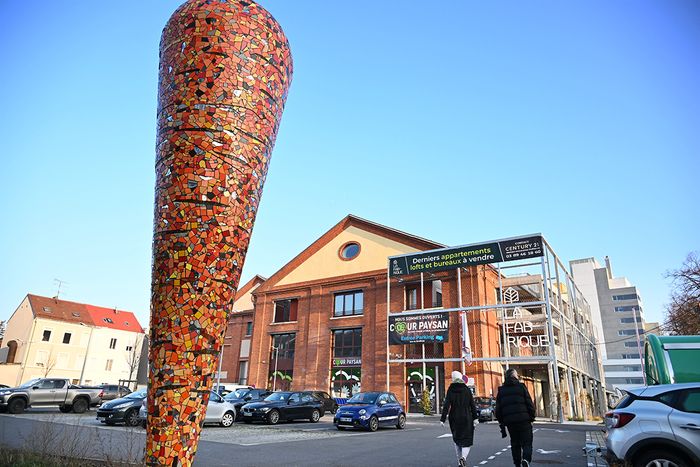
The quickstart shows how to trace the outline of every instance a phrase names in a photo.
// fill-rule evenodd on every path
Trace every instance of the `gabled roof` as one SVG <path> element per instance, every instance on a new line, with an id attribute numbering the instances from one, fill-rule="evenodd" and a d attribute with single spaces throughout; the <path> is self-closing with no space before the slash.
<path id="1" fill-rule="evenodd" d="M 28 294 L 27 296 L 34 316 L 46 319 L 78 323 L 88 325 L 142 333 L 143 329 L 132 312 L 116 310 L 64 300 Z"/>
<path id="2" fill-rule="evenodd" d="M 260 275 L 256 275 L 238 289 L 236 293 L 236 300 L 242 297 L 252 289 L 256 286 L 262 284 L 268 279 Z"/>
<path id="3" fill-rule="evenodd" d="M 427 250 L 441 248 L 447 246 L 442 244 L 395 229 L 350 214 L 330 229 L 275 273 L 253 292 L 255 294 L 265 291 L 271 288 L 291 272 L 302 264 L 348 228 L 354 227 L 394 241 L 418 250 Z"/>

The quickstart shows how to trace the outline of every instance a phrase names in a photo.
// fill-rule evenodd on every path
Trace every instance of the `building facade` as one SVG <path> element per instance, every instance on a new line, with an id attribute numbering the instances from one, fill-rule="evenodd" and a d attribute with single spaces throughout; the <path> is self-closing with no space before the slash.
<path id="1" fill-rule="evenodd" d="M 591 305 L 599 338 L 598 346 L 602 354 L 607 390 L 624 389 L 644 384 L 643 363 L 644 330 L 659 331 L 649 327 L 645 321 L 641 297 L 637 288 L 624 277 L 614 277 L 610 260 L 607 256 L 603 266 L 594 258 L 587 258 L 571 261 L 570 266 L 577 283 L 582 284 L 582 291 Z"/>
<path id="2" fill-rule="evenodd" d="M 29 294 L 25 298 L 8 321 L 3 347 L 0 351 L 0 383 L 14 386 L 33 378 L 52 376 L 70 379 L 75 384 L 94 385 L 104 383 L 116 383 L 120 380 L 135 379 L 140 361 L 141 349 L 144 339 L 144 331 L 132 312 L 106 308 Z"/>
<path id="3" fill-rule="evenodd" d="M 506 366 L 516 366 L 537 402 L 539 416 L 555 417 L 560 397 L 567 416 L 598 413 L 599 360 L 593 342 L 586 337 L 593 332 L 588 306 L 566 278 L 561 282 L 535 274 L 510 275 L 490 265 L 462 267 L 459 272 L 447 271 L 390 280 L 387 268 L 389 257 L 443 248 L 444 245 L 349 215 L 269 278 L 252 293 L 254 304 L 252 339 L 247 382 L 263 388 L 296 390 L 309 389 L 325 390 L 335 397 L 346 398 L 360 391 L 391 389 L 412 413 L 419 410 L 420 394 L 426 389 L 431 395 L 434 411 L 438 410 L 452 370 L 463 371 L 477 396 L 495 396 Z M 413 312 L 433 311 L 451 314 L 449 329 L 443 342 L 428 344 L 388 345 L 388 315 Z M 463 310 L 474 360 L 467 363 L 462 357 L 461 325 L 456 310 Z M 544 311 L 545 295 L 552 297 L 556 321 L 552 326 L 553 347 L 543 337 L 549 317 Z M 517 289 L 525 306 L 504 301 L 503 290 L 511 298 Z M 548 368 L 551 352 L 557 352 L 556 376 Z M 527 294 L 537 295 L 538 306 L 528 305 Z M 560 378 L 562 382 L 558 388 L 552 378 Z M 538 343 L 547 342 L 547 349 L 540 348 Z M 503 306 L 512 311 L 503 316 Z M 530 334 L 522 336 L 525 325 Z"/>
<path id="4" fill-rule="evenodd" d="M 248 384 L 248 376 L 251 345 L 254 321 L 254 311 L 253 292 L 266 280 L 263 276 L 256 275 L 240 288 L 237 292 L 232 312 L 228 315 L 228 323 L 225 337 L 221 362 L 221 382 L 244 384 Z"/>

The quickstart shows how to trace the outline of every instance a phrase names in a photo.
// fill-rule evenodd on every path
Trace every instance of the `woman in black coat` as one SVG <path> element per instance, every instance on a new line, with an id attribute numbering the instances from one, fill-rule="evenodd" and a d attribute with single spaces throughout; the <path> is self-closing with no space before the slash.
<path id="1" fill-rule="evenodd" d="M 476 408 L 471 391 L 466 385 L 460 372 L 454 371 L 452 374 L 452 382 L 448 389 L 443 406 L 441 418 L 442 425 L 448 417 L 456 452 L 458 457 L 460 466 L 466 466 L 466 460 L 473 442 L 474 427 L 478 417 Z"/>

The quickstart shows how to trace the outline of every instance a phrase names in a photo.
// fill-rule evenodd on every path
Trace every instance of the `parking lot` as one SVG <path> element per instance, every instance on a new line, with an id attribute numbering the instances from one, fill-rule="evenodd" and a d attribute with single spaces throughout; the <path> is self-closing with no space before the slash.
<path id="1" fill-rule="evenodd" d="M 199 466 L 239 465 L 248 466 L 336 466 L 356 465 L 449 466 L 455 465 L 454 452 L 448 428 L 440 426 L 438 417 L 409 416 L 406 429 L 382 428 L 376 433 L 360 431 L 339 431 L 332 425 L 332 416 L 327 414 L 317 423 L 304 421 L 274 425 L 235 423 L 230 429 L 208 424 L 203 430 L 195 463 Z M 31 409 L 21 415 L 0 414 L 0 443 L 11 447 L 50 451 L 53 447 L 70 443 L 70 451 L 82 458 L 119 460 L 136 464 L 141 462 L 145 440 L 145 429 L 120 426 L 107 426 L 95 420 L 95 409 L 83 414 L 63 414 L 51 408 L 43 409 Z M 586 431 L 600 429 L 594 426 L 578 425 L 536 424 L 535 429 L 535 453 L 533 465 L 542 464 L 583 466 L 587 465 L 581 449 L 585 442 Z M 475 444 L 469 457 L 469 466 L 511 466 L 508 438 L 502 440 L 496 423 L 485 423 L 476 427 Z"/>

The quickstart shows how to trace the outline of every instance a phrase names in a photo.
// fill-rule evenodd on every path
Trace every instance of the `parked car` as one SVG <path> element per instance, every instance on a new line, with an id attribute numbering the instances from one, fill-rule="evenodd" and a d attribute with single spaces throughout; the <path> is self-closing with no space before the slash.
<path id="1" fill-rule="evenodd" d="M 489 421 L 495 421 L 495 399 L 491 397 L 477 397 L 474 399 L 478 414 L 478 418 L 480 422 Z"/>
<path id="2" fill-rule="evenodd" d="M 71 384 L 68 379 L 52 378 L 36 378 L 30 380 L 18 387 L 12 388 L 0 389 L 0 409 L 5 409 L 13 414 L 21 414 L 27 407 L 50 406 L 58 406 L 61 412 L 66 413 L 72 411 L 76 413 L 83 413 L 90 407 L 101 403 L 103 392 L 101 388 L 87 388 Z"/>
<path id="3" fill-rule="evenodd" d="M 334 423 L 339 431 L 348 428 L 363 428 L 374 432 L 381 426 L 394 426 L 399 429 L 405 428 L 406 420 L 406 413 L 394 394 L 389 392 L 361 392 L 348 399 L 347 404 L 340 406 L 334 417 Z"/>
<path id="4" fill-rule="evenodd" d="M 221 383 L 220 385 L 216 385 L 211 389 L 223 397 L 238 389 L 253 389 L 253 387 L 248 385 L 244 385 L 231 383 Z"/>
<path id="5" fill-rule="evenodd" d="M 700 383 L 686 383 L 682 384 L 660 385 L 629 389 L 614 409 L 605 415 L 606 432 L 606 456 L 610 462 L 623 461 L 634 467 L 661 466 L 670 467 L 691 467 L 700 465 Z"/>
<path id="6" fill-rule="evenodd" d="M 103 394 L 102 398 L 103 402 L 112 400 L 124 397 L 132 392 L 128 387 L 119 385 L 109 384 L 104 384 L 99 386 L 103 390 Z"/>
<path id="7" fill-rule="evenodd" d="M 323 391 L 310 391 L 313 397 L 319 400 L 323 405 L 323 409 L 324 413 L 328 412 L 332 414 L 335 414 L 338 408 L 338 403 L 327 393 Z"/>
<path id="8" fill-rule="evenodd" d="M 255 421 L 264 421 L 270 424 L 276 424 L 281 420 L 286 420 L 307 419 L 312 422 L 318 422 L 323 413 L 323 404 L 307 391 L 300 392 L 274 392 L 267 397 L 262 401 L 245 404 L 242 408 L 244 422 L 249 424 Z"/>
<path id="9" fill-rule="evenodd" d="M 218 424 L 223 427 L 227 428 L 233 425 L 236 417 L 236 409 L 234 405 L 226 401 L 214 391 L 210 391 L 210 397 L 207 405 L 207 409 L 204 421 L 204 424 Z M 147 422 L 147 399 L 143 399 L 139 412 L 138 419 L 141 426 L 145 427 Z"/>
<path id="10" fill-rule="evenodd" d="M 255 389 L 241 388 L 233 391 L 226 395 L 224 398 L 227 402 L 232 403 L 236 408 L 237 420 L 242 419 L 242 406 L 248 403 L 262 401 L 273 392 L 265 389 Z"/>
<path id="11" fill-rule="evenodd" d="M 133 392 L 122 398 L 112 400 L 104 403 L 98 408 L 96 417 L 100 422 L 108 425 L 112 425 L 118 423 L 123 423 L 128 426 L 138 426 L 140 422 L 138 413 L 143 401 L 146 399 L 146 390 L 142 390 Z"/>

